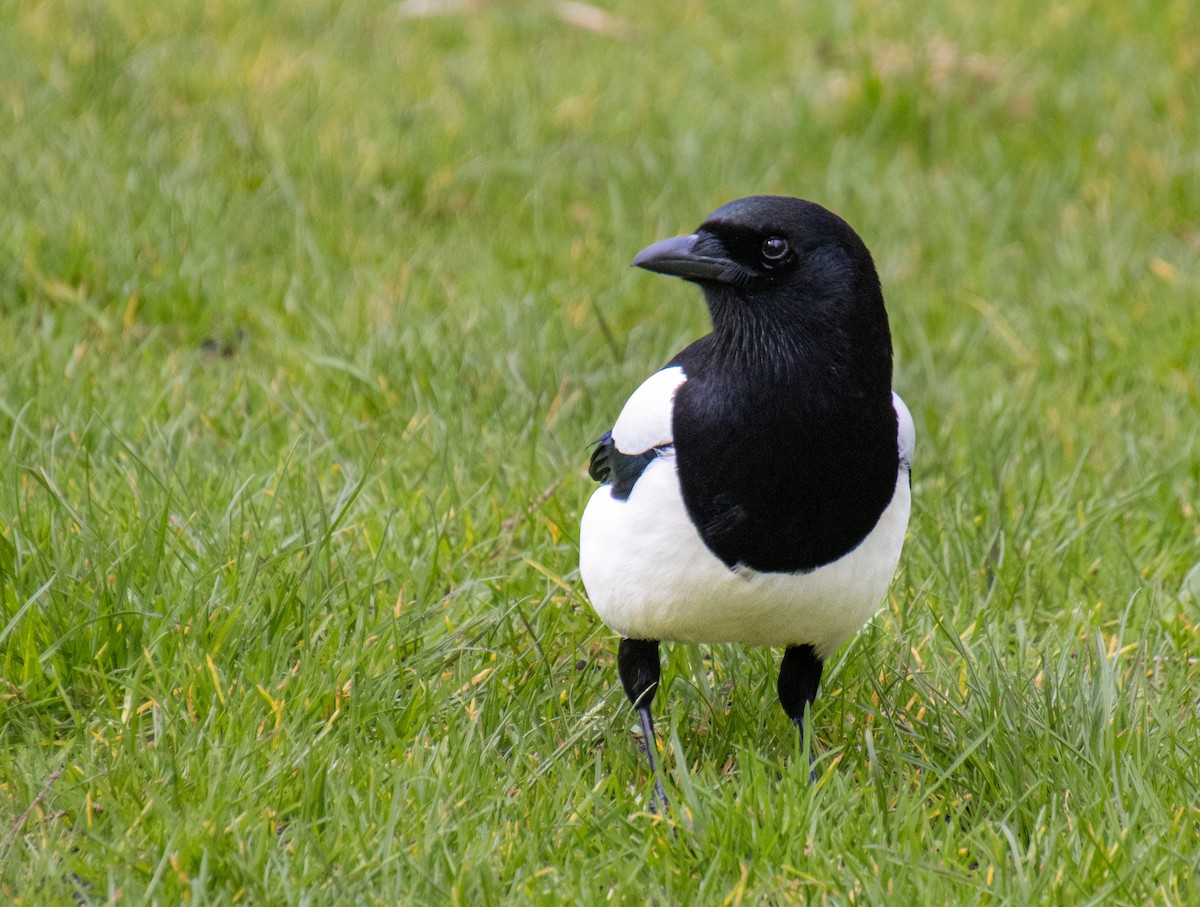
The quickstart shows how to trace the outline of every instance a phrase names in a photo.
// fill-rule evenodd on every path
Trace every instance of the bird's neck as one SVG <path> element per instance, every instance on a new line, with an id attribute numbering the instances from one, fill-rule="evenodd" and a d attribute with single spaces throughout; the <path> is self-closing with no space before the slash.
<path id="1" fill-rule="evenodd" d="M 880 300 L 878 305 L 822 305 L 756 308 L 743 300 L 739 306 L 709 303 L 714 322 L 713 339 L 714 364 L 724 373 L 756 391 L 790 396 L 798 393 L 813 401 L 821 400 L 832 404 L 843 399 L 859 402 L 865 398 L 887 399 L 890 407 L 892 349 L 886 313 Z"/>

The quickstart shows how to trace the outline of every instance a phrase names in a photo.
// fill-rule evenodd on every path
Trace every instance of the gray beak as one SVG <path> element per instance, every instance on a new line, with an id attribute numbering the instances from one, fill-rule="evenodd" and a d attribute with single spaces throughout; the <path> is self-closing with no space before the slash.
<path id="1" fill-rule="evenodd" d="M 697 248 L 699 238 L 697 234 L 664 239 L 647 247 L 636 255 L 630 265 L 665 275 L 676 276 L 695 281 L 726 281 L 741 268 L 725 256 L 708 254 L 716 244 L 710 241 L 703 244 L 709 247 L 702 251 Z"/>

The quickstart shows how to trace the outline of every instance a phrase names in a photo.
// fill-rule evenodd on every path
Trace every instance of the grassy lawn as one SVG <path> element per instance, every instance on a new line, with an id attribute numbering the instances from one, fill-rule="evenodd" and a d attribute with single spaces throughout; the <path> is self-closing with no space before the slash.
<path id="1" fill-rule="evenodd" d="M 0 8 L 0 900 L 21 903 L 465 903 L 1197 904 L 1200 891 L 1200 29 L 1191 0 L 1104 2 L 604 3 L 610 17 L 558 3 L 432 2 L 7 2 Z M 615 668 L 616 639 L 592 615 L 577 574 L 577 521 L 589 493 L 586 444 L 609 427 L 627 393 L 708 324 L 698 292 L 626 267 L 646 242 L 692 228 L 719 203 L 757 191 L 803 195 L 845 215 L 875 252 L 892 317 L 898 388 L 918 423 L 913 515 L 900 573 L 875 621 L 830 661 L 815 712 L 821 779 L 811 788 L 773 691 L 778 651 L 669 647 L 657 710 L 675 816 L 666 822 L 645 812 L 650 785 Z"/>

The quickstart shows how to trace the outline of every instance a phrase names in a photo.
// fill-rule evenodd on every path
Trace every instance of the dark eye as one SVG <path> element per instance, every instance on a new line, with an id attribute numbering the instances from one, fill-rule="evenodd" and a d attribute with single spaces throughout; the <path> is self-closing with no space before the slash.
<path id="1" fill-rule="evenodd" d="M 761 252 L 763 258 L 766 263 L 773 265 L 777 264 L 783 261 L 789 253 L 790 249 L 788 242 L 781 237 L 768 237 L 763 243 Z"/>

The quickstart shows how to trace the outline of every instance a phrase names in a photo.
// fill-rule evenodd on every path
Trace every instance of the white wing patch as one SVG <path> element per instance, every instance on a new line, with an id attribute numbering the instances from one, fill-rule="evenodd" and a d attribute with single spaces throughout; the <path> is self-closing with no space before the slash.
<path id="1" fill-rule="evenodd" d="M 627 454 L 641 453 L 655 447 L 669 444 L 673 442 L 672 419 L 674 397 L 678 389 L 687 379 L 682 367 L 674 366 L 662 370 L 649 377 L 628 399 L 610 433 L 618 451 Z"/>
<path id="2" fill-rule="evenodd" d="M 910 412 L 901 398 L 893 392 L 893 405 L 897 415 L 899 457 L 903 465 L 910 470 L 915 449 L 915 427 Z"/>

